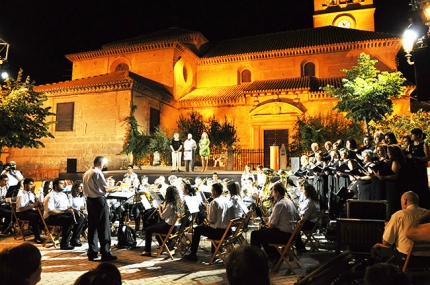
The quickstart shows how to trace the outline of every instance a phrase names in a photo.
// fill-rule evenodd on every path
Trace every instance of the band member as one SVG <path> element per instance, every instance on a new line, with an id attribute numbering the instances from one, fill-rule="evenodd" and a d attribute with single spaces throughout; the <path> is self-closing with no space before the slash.
<path id="1" fill-rule="evenodd" d="M 102 256 L 101 261 L 112 261 L 117 259 L 117 256 L 112 256 L 110 251 L 111 239 L 111 234 L 109 220 L 109 210 L 105 195 L 106 195 L 106 189 L 108 186 L 102 172 L 104 165 L 104 156 L 97 156 L 94 160 L 94 166 L 85 173 L 83 178 L 84 190 L 84 194 L 87 198 L 88 216 L 88 240 L 89 246 L 87 254 L 89 260 L 94 261 L 98 256 L 98 243 L 100 240 L 100 251 Z"/>
<path id="2" fill-rule="evenodd" d="M 57 177 L 53 182 L 53 190 L 45 197 L 44 204 L 44 216 L 45 222 L 49 225 L 57 225 L 62 226 L 62 235 L 60 247 L 64 250 L 69 250 L 74 249 L 75 246 L 82 246 L 79 240 L 83 227 L 84 219 L 70 204 L 66 193 L 63 192 L 65 185 L 65 180 Z M 71 241 L 69 242 L 72 229 L 73 226 L 75 231 L 74 231 L 71 238 Z"/>
<path id="3" fill-rule="evenodd" d="M 229 222 L 229 210 L 230 204 L 228 200 L 221 196 L 222 195 L 223 187 L 220 183 L 213 183 L 211 190 L 213 199 L 208 206 L 207 213 L 207 220 L 210 225 L 203 225 L 197 226 L 194 230 L 194 234 L 192 239 L 191 248 L 191 253 L 185 256 L 184 258 L 189 260 L 196 261 L 197 257 L 196 253 L 199 245 L 201 236 L 205 236 L 211 239 L 218 239 L 222 237 Z"/>
<path id="4" fill-rule="evenodd" d="M 294 229 L 294 227 L 299 218 L 299 215 L 292 201 L 285 198 L 285 189 L 282 183 L 275 183 L 271 190 L 271 197 L 273 197 L 275 202 L 272 214 L 268 217 L 263 217 L 267 223 L 268 227 L 251 232 L 251 244 L 260 248 L 263 247 L 268 255 L 274 257 L 277 253 L 275 248 L 269 246 L 269 243 L 286 243 L 290 237 Z"/>
<path id="5" fill-rule="evenodd" d="M 158 212 L 160 216 L 164 220 L 155 225 L 148 227 L 145 232 L 145 250 L 139 255 L 144 256 L 151 256 L 152 235 L 154 232 L 159 233 L 167 233 L 172 225 L 175 221 L 175 217 L 183 213 L 184 211 L 183 204 L 180 198 L 179 193 L 177 188 L 173 186 L 169 186 L 166 190 L 164 208 L 161 203 L 158 207 Z M 160 240 L 157 241 L 161 244 L 163 242 Z"/>
<path id="6" fill-rule="evenodd" d="M 39 213 L 34 209 L 42 203 L 35 198 L 34 192 L 31 190 L 35 187 L 33 178 L 24 178 L 24 189 L 18 193 L 16 202 L 16 206 L 17 218 L 25 220 L 29 220 L 30 225 L 34 236 L 34 243 L 41 243 L 43 242 L 40 236 L 40 232 L 41 220 Z"/>
<path id="7" fill-rule="evenodd" d="M 127 173 L 125 173 L 122 181 L 119 181 L 118 180 L 117 185 L 121 185 L 121 183 L 123 183 L 128 184 L 130 188 L 137 188 L 139 184 L 138 174 L 137 176 L 137 174 L 133 172 L 133 165 L 128 165 L 127 168 Z"/>
<path id="8" fill-rule="evenodd" d="M 6 201 L 6 196 L 8 188 L 8 182 L 9 178 L 6 174 L 2 174 L 0 177 L 0 220 L 4 218 L 4 222 L 2 230 L 2 235 L 7 235 L 11 234 L 11 231 L 9 225 L 10 225 L 12 212 L 11 213 L 10 203 Z"/>

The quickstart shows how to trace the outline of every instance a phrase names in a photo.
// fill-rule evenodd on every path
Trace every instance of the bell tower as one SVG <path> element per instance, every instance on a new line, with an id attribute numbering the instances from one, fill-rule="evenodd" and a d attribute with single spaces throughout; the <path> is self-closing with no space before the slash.
<path id="1" fill-rule="evenodd" d="M 335 26 L 339 27 L 370 31 L 374 31 L 374 15 L 375 9 L 373 6 L 373 0 L 314 0 L 314 14 L 313 18 L 314 28 L 326 26 Z"/>

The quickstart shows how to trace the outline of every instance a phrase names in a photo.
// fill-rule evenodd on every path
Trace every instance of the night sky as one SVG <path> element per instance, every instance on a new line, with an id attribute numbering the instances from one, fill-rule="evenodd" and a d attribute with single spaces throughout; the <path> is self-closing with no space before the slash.
<path id="1" fill-rule="evenodd" d="M 13 0 L 3 4 L 0 11 L 0 37 L 11 45 L 8 60 L 9 67 L 8 72 L 15 78 L 18 69 L 23 68 L 25 75 L 29 75 L 38 84 L 51 83 L 70 79 L 72 65 L 63 55 L 99 49 L 103 44 L 165 29 L 173 26 L 202 32 L 210 42 L 253 35 L 283 31 L 312 28 L 313 0 L 307 0 L 155 0 L 103 0 L 63 0 L 59 1 L 49 0 Z M 408 24 L 407 18 L 409 7 L 409 0 L 373 0 L 376 10 L 375 19 L 376 31 L 400 35 Z M 399 58 L 401 71 L 403 58 Z"/>

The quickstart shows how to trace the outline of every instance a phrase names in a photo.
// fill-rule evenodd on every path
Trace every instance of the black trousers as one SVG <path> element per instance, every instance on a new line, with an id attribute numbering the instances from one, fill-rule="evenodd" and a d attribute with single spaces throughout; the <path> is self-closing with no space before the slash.
<path id="1" fill-rule="evenodd" d="M 216 229 L 209 226 L 203 225 L 201 226 L 197 226 L 194 230 L 191 247 L 191 254 L 196 254 L 197 252 L 201 237 L 201 236 L 205 236 L 209 238 L 210 239 L 220 239 L 223 235 L 225 231 L 225 229 Z M 228 234 L 229 235 L 232 233 Z"/>
<path id="2" fill-rule="evenodd" d="M 155 225 L 153 225 L 149 227 L 145 230 L 145 251 L 147 252 L 151 252 L 152 234 L 156 232 L 157 233 L 162 233 L 167 234 L 171 226 L 164 221 L 161 222 Z M 162 241 L 157 237 L 158 242 L 161 246 Z"/>
<path id="3" fill-rule="evenodd" d="M 251 232 L 251 245 L 257 246 L 259 248 L 263 247 L 267 254 L 270 255 L 277 254 L 276 248 L 269 246 L 269 243 L 284 243 L 286 244 L 291 236 L 291 233 L 281 231 L 277 228 L 266 228 Z"/>
<path id="4" fill-rule="evenodd" d="M 75 230 L 72 235 L 72 240 L 77 242 L 81 233 L 84 219 L 76 214 L 75 216 L 76 220 L 76 228 L 75 225 L 75 220 L 72 214 L 66 213 L 67 214 L 52 215 L 45 219 L 46 225 L 56 225 L 62 227 L 62 237 L 61 244 L 64 245 L 68 244 L 70 240 L 70 236 L 72 232 L 72 228 L 76 229 Z"/>
<path id="5" fill-rule="evenodd" d="M 40 239 L 40 229 L 42 222 L 40 216 L 38 212 L 33 210 L 29 210 L 22 212 L 16 212 L 18 219 L 27 220 L 28 220 L 32 230 L 33 236 L 34 234 L 35 239 Z"/>
<path id="6" fill-rule="evenodd" d="M 109 208 L 105 197 L 93 198 L 87 198 L 88 220 L 88 240 L 89 246 L 87 254 L 92 256 L 98 253 L 99 249 L 98 244 L 100 241 L 100 253 L 103 255 L 110 253 L 111 239 L 111 235 L 109 219 Z"/>
<path id="7" fill-rule="evenodd" d="M 9 225 L 11 221 L 12 213 L 11 209 L 9 205 L 0 205 L 0 219 L 4 218 L 3 231 L 4 232 Z"/>

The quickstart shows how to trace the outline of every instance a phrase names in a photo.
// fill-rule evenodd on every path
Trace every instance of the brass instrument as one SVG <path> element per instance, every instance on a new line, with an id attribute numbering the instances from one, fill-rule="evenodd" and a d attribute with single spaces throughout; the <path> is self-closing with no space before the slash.
<path id="1" fill-rule="evenodd" d="M 280 169 L 278 172 L 279 177 L 280 175 L 280 179 L 285 188 L 287 188 L 287 184 L 288 176 L 287 170 L 283 169 Z"/>
<path id="2" fill-rule="evenodd" d="M 269 216 L 268 208 L 269 210 L 273 205 L 273 201 L 271 201 L 270 196 L 270 188 L 269 188 L 271 180 L 275 175 L 276 173 L 277 172 L 269 168 L 263 168 L 263 172 L 266 176 L 266 179 L 264 184 L 259 198 L 256 202 L 261 212 L 262 216 L 266 217 Z"/>

